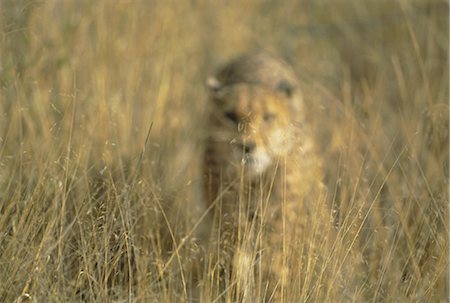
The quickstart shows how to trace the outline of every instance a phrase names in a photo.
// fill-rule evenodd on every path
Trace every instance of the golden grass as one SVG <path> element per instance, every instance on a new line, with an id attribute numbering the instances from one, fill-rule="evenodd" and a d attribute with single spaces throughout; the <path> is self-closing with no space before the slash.
<path id="1" fill-rule="evenodd" d="M 204 279 L 199 290 L 192 273 L 192 261 L 202 248 L 197 246 L 195 229 L 201 215 L 199 188 L 200 143 L 206 103 L 203 81 L 222 61 L 242 51 L 264 47 L 289 58 L 302 81 L 311 120 L 324 158 L 337 236 L 327 267 L 321 268 L 320 287 L 308 289 L 315 279 L 302 269 L 314 267 L 315 256 L 307 255 L 293 277 L 286 301 L 442 302 L 448 299 L 448 5 L 446 1 L 333 1 L 316 3 L 308 1 L 70 1 L 4 1 L 0 6 L 0 302 L 81 301 L 180 302 L 199 296 L 205 301 L 232 301 L 232 296 L 216 287 L 218 281 L 209 265 L 198 268 Z M 332 291 L 345 262 L 353 293 L 335 297 Z"/>

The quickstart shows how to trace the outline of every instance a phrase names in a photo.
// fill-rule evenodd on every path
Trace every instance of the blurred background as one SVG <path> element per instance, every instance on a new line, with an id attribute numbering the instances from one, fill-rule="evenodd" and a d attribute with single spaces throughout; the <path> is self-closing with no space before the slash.
<path id="1" fill-rule="evenodd" d="M 324 165 L 336 227 L 344 230 L 342 251 L 356 251 L 360 256 L 354 260 L 359 283 L 356 287 L 365 301 L 443 302 L 448 299 L 448 179 L 449 160 L 448 121 L 449 113 L 448 2 L 443 0 L 235 1 L 71 1 L 0 0 L 0 277 L 0 300 L 5 302 L 40 301 L 50 297 L 55 301 L 79 300 L 100 301 L 125 298 L 129 301 L 189 301 L 190 278 L 187 263 L 198 248 L 194 242 L 195 226 L 201 212 L 199 191 L 201 148 L 207 102 L 205 79 L 231 58 L 244 52 L 265 49 L 281 56 L 293 65 L 300 80 L 308 110 L 308 119 L 313 127 Z"/>

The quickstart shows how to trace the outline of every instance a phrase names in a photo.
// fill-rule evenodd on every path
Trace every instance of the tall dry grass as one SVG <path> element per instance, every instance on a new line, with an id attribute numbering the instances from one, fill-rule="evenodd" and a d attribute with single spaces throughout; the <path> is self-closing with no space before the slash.
<path id="1" fill-rule="evenodd" d="M 196 228 L 202 215 L 199 168 L 206 102 L 203 81 L 225 59 L 248 49 L 267 48 L 289 59 L 300 76 L 310 117 L 324 161 L 337 240 L 327 268 L 313 292 L 302 286 L 311 278 L 300 266 L 286 301 L 442 302 L 448 300 L 448 86 L 448 2 L 438 0 L 418 1 L 239 1 L 24 1 L 4 0 L 0 2 L 0 300 L 5 302 L 80 301 L 106 301 L 171 302 L 188 301 L 200 296 L 205 301 L 228 301 L 233 298 L 217 289 L 209 267 L 196 265 L 203 281 L 199 289 L 192 271 L 194 258 L 203 248 L 198 246 Z M 345 261 L 352 294 L 332 295 L 336 275 Z M 306 263 L 314 257 L 306 255 Z"/>

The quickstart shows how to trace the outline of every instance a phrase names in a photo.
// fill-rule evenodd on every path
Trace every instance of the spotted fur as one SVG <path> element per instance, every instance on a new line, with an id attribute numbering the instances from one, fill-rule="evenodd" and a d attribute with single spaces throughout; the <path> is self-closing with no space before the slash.
<path id="1" fill-rule="evenodd" d="M 262 281 L 268 299 L 273 295 L 282 296 L 283 288 L 290 276 L 290 267 L 301 258 L 298 249 L 303 234 L 307 231 L 305 218 L 318 214 L 315 204 L 325 192 L 322 183 L 321 162 L 314 149 L 314 142 L 306 123 L 302 97 L 297 79 L 291 67 L 283 61 L 266 53 L 260 53 L 241 57 L 229 63 L 208 81 L 210 93 L 209 104 L 211 108 L 204 154 L 204 194 L 208 205 L 214 209 L 211 245 L 219 247 L 213 266 L 217 267 L 229 278 L 237 283 L 236 295 L 242 297 L 249 296 L 257 281 Z"/>

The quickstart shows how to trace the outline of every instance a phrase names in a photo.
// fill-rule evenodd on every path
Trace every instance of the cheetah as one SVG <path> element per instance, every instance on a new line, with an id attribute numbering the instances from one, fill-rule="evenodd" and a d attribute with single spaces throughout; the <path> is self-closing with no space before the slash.
<path id="1" fill-rule="evenodd" d="M 318 202 L 326 192 L 322 179 L 322 163 L 315 150 L 313 137 L 306 121 L 303 101 L 297 78 L 292 68 L 285 61 L 265 52 L 240 56 L 226 65 L 214 76 L 207 80 L 210 109 L 203 161 L 203 184 L 205 200 L 212 211 L 212 231 L 211 241 L 212 267 L 220 269 L 221 273 L 234 287 L 234 298 L 246 301 L 282 301 L 288 280 L 294 279 L 295 268 L 307 248 L 300 243 L 308 231 L 308 218 L 325 214 L 319 210 Z M 255 297 L 255 293 L 260 293 L 259 300 Z"/>

